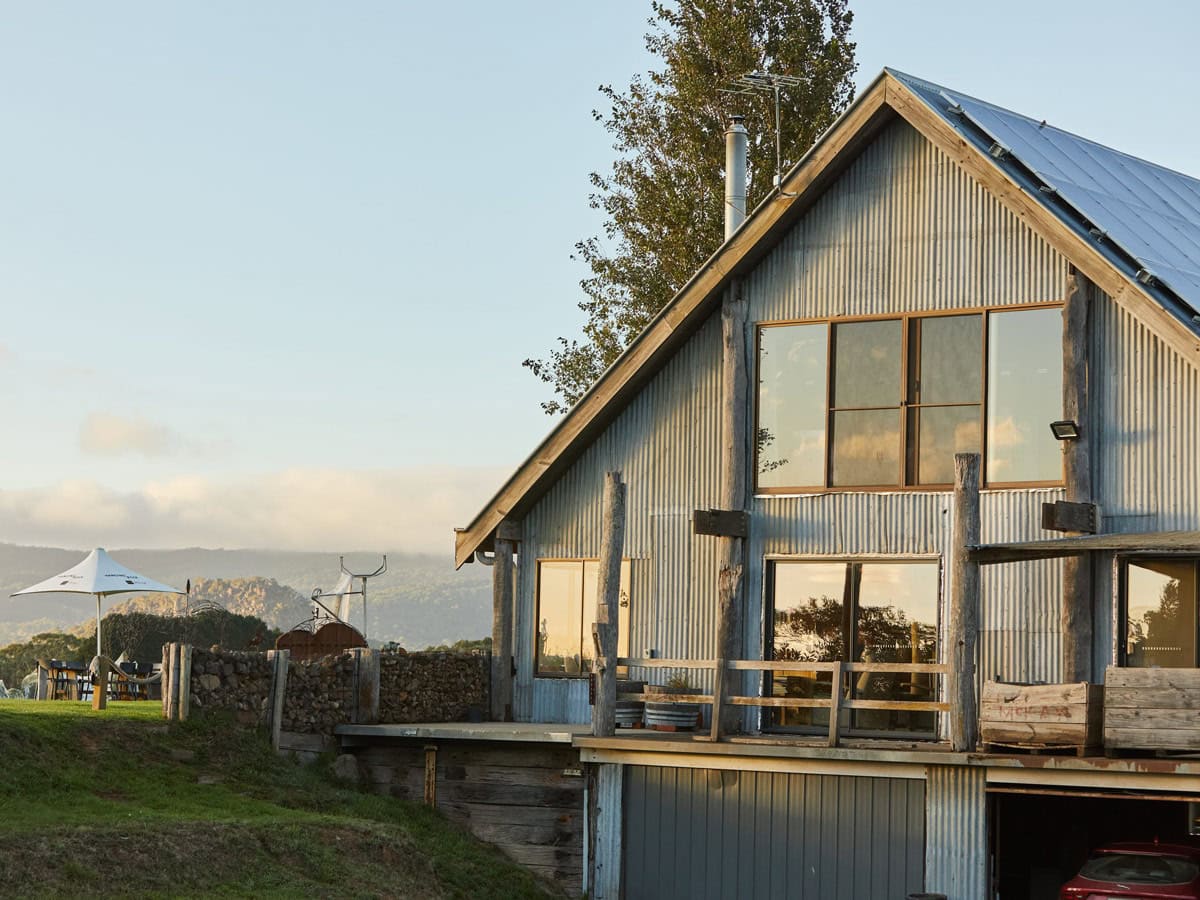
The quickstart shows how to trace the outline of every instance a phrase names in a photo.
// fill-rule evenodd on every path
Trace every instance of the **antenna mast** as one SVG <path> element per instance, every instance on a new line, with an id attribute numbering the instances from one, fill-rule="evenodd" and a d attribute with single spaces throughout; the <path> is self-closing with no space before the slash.
<path id="1" fill-rule="evenodd" d="M 380 575 L 387 571 L 387 558 L 385 553 L 382 558 L 382 563 L 375 571 L 367 573 L 359 573 L 353 572 L 346 568 L 343 557 L 339 557 L 340 570 L 343 574 L 360 579 L 360 591 L 346 593 L 358 593 L 362 595 L 363 611 L 363 623 L 362 635 L 365 642 L 367 638 L 367 607 L 366 603 L 367 593 L 366 579 Z"/>
<path id="2" fill-rule="evenodd" d="M 721 93 L 741 95 L 767 94 L 773 96 L 775 123 L 775 152 L 776 160 L 774 186 L 780 187 L 782 182 L 781 129 L 781 117 L 780 94 L 782 88 L 803 86 L 804 80 L 798 77 L 764 72 L 755 72 L 741 76 L 733 81 L 728 87 L 720 88 Z"/>

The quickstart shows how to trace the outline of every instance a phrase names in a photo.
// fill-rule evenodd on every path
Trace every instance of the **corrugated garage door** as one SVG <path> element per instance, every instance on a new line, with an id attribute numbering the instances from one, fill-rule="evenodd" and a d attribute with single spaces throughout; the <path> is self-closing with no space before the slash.
<path id="1" fill-rule="evenodd" d="M 624 806 L 624 885 L 626 898 L 813 898 L 817 900 L 894 900 L 923 889 L 925 784 L 919 780 L 626 766 Z"/>

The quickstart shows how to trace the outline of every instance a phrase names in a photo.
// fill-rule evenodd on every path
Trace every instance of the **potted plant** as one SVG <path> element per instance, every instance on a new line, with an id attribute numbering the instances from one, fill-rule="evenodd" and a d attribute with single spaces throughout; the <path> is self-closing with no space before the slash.
<path id="1" fill-rule="evenodd" d="M 663 731 L 675 731 L 692 730 L 698 725 L 700 714 L 700 705 L 695 703 L 682 702 L 674 698 L 683 695 L 695 695 L 701 693 L 701 688 L 692 686 L 685 673 L 673 676 L 663 685 L 647 685 L 647 693 L 661 695 L 663 699 L 656 701 L 647 701 L 645 705 L 645 723 L 648 728 Z"/>

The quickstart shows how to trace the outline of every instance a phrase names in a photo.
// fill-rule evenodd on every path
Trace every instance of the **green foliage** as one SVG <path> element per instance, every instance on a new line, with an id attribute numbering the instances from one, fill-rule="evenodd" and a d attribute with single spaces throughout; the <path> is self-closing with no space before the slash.
<path id="1" fill-rule="evenodd" d="M 217 644 L 229 649 L 244 649 L 251 645 L 266 649 L 273 647 L 279 632 L 270 628 L 258 617 L 228 613 L 222 610 L 208 610 L 191 616 L 161 616 L 138 612 L 109 614 L 102 620 L 102 639 L 105 652 L 114 659 L 123 652 L 132 660 L 150 663 L 161 659 L 162 645 L 169 642 L 183 642 L 205 647 Z M 85 634 L 42 633 L 23 643 L 15 643 L 0 649 L 0 680 L 11 686 L 19 685 L 23 677 L 35 668 L 39 658 L 81 663 L 90 661 L 95 651 L 95 625 Z"/>
<path id="2" fill-rule="evenodd" d="M 852 99 L 855 45 L 848 39 L 852 18 L 846 0 L 680 0 L 676 3 L 655 2 L 645 45 L 663 66 L 633 80 L 625 93 L 607 85 L 600 88 L 610 110 L 593 114 L 613 137 L 618 156 L 609 175 L 592 174 L 591 206 L 605 213 L 604 240 L 594 236 L 576 244 L 577 255 L 592 271 L 580 284 L 586 297 L 579 305 L 586 315 L 583 341 L 560 338 L 547 359 L 527 359 L 524 364 L 559 396 L 541 405 L 548 414 L 561 413 L 571 407 L 722 243 L 724 230 L 724 133 L 730 114 L 745 115 L 749 135 L 748 207 L 752 209 L 772 191 L 775 171 L 775 120 L 773 100 L 765 96 L 731 96 L 720 91 L 741 75 L 763 71 L 802 78 L 805 84 L 781 92 L 780 136 L 784 171 L 795 164 Z"/>
<path id="3" fill-rule="evenodd" d="M 54 632 L 48 632 L 35 635 L 29 641 L 0 648 L 0 680 L 10 687 L 19 686 L 24 676 L 36 669 L 38 659 L 57 659 L 72 662 L 86 662 L 95 654 L 94 627 L 92 637 Z"/>
<path id="4" fill-rule="evenodd" d="M 462 639 L 450 644 L 443 644 L 425 647 L 425 651 L 430 652 L 490 653 L 492 645 L 491 636 L 479 639 Z"/>

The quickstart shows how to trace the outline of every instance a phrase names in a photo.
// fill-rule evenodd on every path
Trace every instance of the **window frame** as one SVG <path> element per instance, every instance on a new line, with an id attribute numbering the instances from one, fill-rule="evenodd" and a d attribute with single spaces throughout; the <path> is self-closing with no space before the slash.
<path id="1" fill-rule="evenodd" d="M 803 554 L 769 554 L 763 557 L 761 657 L 765 663 L 773 660 L 773 636 L 775 605 L 776 566 L 780 563 L 827 565 L 889 565 L 922 564 L 937 567 L 937 591 L 935 600 L 937 645 L 936 663 L 945 662 L 945 593 L 947 585 L 947 560 L 940 554 L 877 554 L 865 553 L 825 555 Z M 765 733 L 786 734 L 826 733 L 828 726 L 782 726 L 770 724 L 772 709 L 760 708 L 759 728 Z M 860 589 L 856 588 L 853 598 L 853 608 L 843 610 L 844 631 L 842 636 L 844 652 L 848 647 L 853 655 L 858 626 Z M 903 740 L 910 734 L 925 740 L 928 734 L 940 735 L 944 720 L 941 713 L 934 712 L 934 729 L 930 732 L 897 732 L 895 737 L 886 739 Z M 770 696 L 773 689 L 773 671 L 763 670 L 760 691 L 763 696 Z M 933 699 L 943 699 L 948 686 L 945 676 L 937 676 L 942 679 Z M 844 732 L 849 736 L 862 736 L 876 733 L 851 726 Z"/>
<path id="2" fill-rule="evenodd" d="M 1128 607 L 1129 565 L 1133 563 L 1158 561 L 1191 562 L 1195 571 L 1196 595 L 1194 599 L 1195 633 L 1194 666 L 1183 668 L 1200 668 L 1200 555 L 1188 552 L 1157 552 L 1148 550 L 1143 552 L 1123 553 L 1115 556 L 1116 618 L 1114 661 L 1119 668 L 1129 668 L 1128 657 Z"/>
<path id="3" fill-rule="evenodd" d="M 586 579 L 583 575 L 583 569 L 587 563 L 599 564 L 599 557 L 542 557 L 535 560 L 533 638 L 533 676 L 537 678 L 558 679 L 586 679 L 592 676 L 592 671 L 581 671 L 577 673 L 561 672 L 540 672 L 540 663 L 541 655 L 538 638 L 538 630 L 541 618 L 541 572 L 543 563 L 578 563 L 581 567 L 581 586 L 586 586 Z M 620 569 L 628 571 L 628 608 L 632 613 L 633 579 L 633 558 L 622 556 Z M 618 656 L 627 655 L 629 636 L 627 631 L 623 633 L 618 630 Z M 583 605 L 586 601 L 586 596 L 581 595 L 580 600 L 581 622 L 586 621 L 583 611 Z M 624 667 L 618 667 L 618 675 L 624 677 L 625 671 Z M 582 657 L 582 643 L 585 638 L 581 631 L 580 642 L 580 652 Z M 627 653 L 621 654 L 621 646 L 624 641 Z M 618 608 L 618 624 L 620 620 L 620 612 Z"/>
<path id="4" fill-rule="evenodd" d="M 990 314 L 1027 310 L 1063 308 L 1062 300 L 992 306 L 970 307 L 855 316 L 827 316 L 755 322 L 753 399 L 754 407 L 752 435 L 758 436 L 761 428 L 759 390 L 762 378 L 760 336 L 765 328 L 826 324 L 826 366 L 823 464 L 824 484 L 817 486 L 764 487 L 759 485 L 759 450 L 757 440 L 751 442 L 753 492 L 755 496 L 781 496 L 829 493 L 885 491 L 891 492 L 942 491 L 953 489 L 953 483 L 916 483 L 920 433 L 909 436 L 910 409 L 973 406 L 977 404 L 928 404 L 912 402 L 913 353 L 919 353 L 919 340 L 913 341 L 914 322 L 921 319 L 981 315 L 980 372 L 981 376 L 979 409 L 982 488 L 988 489 L 1016 489 L 1062 486 L 1065 481 L 1065 459 L 1061 465 L 1058 479 L 1037 481 L 986 481 L 988 450 L 987 418 L 989 406 L 988 361 Z M 835 408 L 831 406 L 835 360 L 834 325 L 874 321 L 899 321 L 901 325 L 901 382 L 898 393 L 902 398 L 897 408 L 901 445 L 899 449 L 898 479 L 895 483 L 871 485 L 832 485 L 832 425 Z"/>

